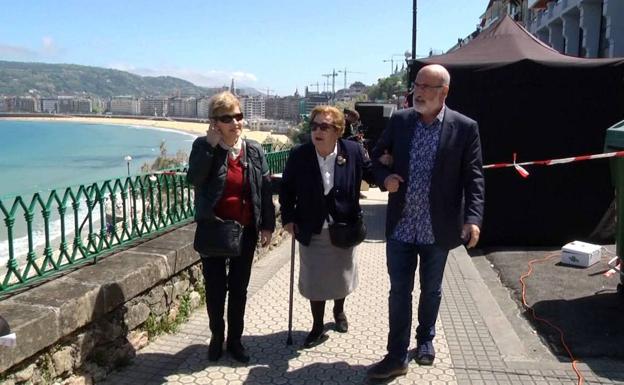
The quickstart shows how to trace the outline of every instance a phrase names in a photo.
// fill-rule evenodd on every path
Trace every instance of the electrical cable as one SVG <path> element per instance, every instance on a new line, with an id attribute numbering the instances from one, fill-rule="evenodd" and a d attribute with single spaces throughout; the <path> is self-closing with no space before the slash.
<path id="1" fill-rule="evenodd" d="M 568 355 L 572 361 L 572 367 L 577 376 L 577 385 L 582 385 L 584 382 L 584 378 L 577 367 L 578 360 L 575 358 L 565 341 L 563 331 L 558 327 L 546 319 L 541 318 L 537 316 L 534 309 L 526 303 L 526 284 L 523 280 L 532 274 L 533 270 L 533 263 L 543 263 L 551 259 L 560 255 L 560 252 L 555 253 L 551 253 L 540 259 L 533 259 L 528 262 L 529 269 L 520 277 L 520 281 L 522 288 L 522 302 L 524 307 L 530 311 L 533 318 L 546 324 L 557 331 L 559 333 L 561 342 Z"/>

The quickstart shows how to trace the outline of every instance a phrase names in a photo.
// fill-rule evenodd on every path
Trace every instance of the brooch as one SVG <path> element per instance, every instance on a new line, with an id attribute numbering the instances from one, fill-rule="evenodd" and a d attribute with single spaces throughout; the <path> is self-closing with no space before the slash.
<path id="1" fill-rule="evenodd" d="M 343 156 L 339 155 L 338 154 L 336 161 L 339 166 L 341 166 L 345 164 L 347 160 Z"/>

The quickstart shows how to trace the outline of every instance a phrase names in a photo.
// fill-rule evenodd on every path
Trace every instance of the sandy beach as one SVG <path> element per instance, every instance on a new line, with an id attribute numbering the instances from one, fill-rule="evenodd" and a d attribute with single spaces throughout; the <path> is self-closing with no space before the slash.
<path id="1" fill-rule="evenodd" d="M 208 123 L 174 121 L 164 120 L 138 119 L 107 117 L 0 117 L 0 120 L 44 121 L 66 122 L 70 122 L 94 124 L 99 124 L 148 127 L 160 129 L 168 129 L 191 134 L 197 136 L 204 135 L 208 126 Z M 275 141 L 282 143 L 289 143 L 290 141 L 286 135 L 278 134 L 274 134 L 264 131 L 251 131 L 244 128 L 243 137 L 263 143 L 269 136 Z"/>

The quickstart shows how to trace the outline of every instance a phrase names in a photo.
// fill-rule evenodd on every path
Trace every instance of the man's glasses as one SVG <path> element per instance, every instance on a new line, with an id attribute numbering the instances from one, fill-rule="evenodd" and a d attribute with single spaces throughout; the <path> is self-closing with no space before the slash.
<path id="1" fill-rule="evenodd" d="M 423 83 L 418 83 L 414 82 L 413 85 L 414 89 L 419 89 L 425 91 L 427 91 L 444 87 L 444 85 L 437 85 L 437 86 L 425 84 Z"/>
<path id="2" fill-rule="evenodd" d="M 311 131 L 316 131 L 314 130 L 319 129 L 324 132 L 329 130 L 332 129 L 336 129 L 336 126 L 333 125 L 328 123 L 320 123 L 313 121 L 310 123 L 310 127 Z"/>
<path id="3" fill-rule="evenodd" d="M 231 123 L 234 119 L 237 121 L 241 121 L 244 117 L 245 116 L 241 113 L 237 113 L 239 114 L 229 115 L 224 115 L 212 117 L 212 119 L 218 120 L 219 121 L 223 123 Z"/>

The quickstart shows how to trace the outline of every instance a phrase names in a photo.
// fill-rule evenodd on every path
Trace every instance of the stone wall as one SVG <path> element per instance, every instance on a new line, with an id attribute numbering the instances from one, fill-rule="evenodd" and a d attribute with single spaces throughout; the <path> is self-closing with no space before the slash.
<path id="1" fill-rule="evenodd" d="M 195 225 L 192 224 L 167 233 L 130 249 L 117 253 L 25 292 L 0 301 L 0 314 L 6 318 L 17 337 L 17 346 L 13 348 L 0 347 L 0 384 L 89 384 L 102 379 L 114 368 L 128 364 L 137 351 L 146 345 L 157 334 L 174 331 L 179 324 L 187 319 L 191 311 L 200 307 L 203 312 L 204 290 L 200 261 L 192 246 Z M 257 248 L 256 260 L 281 241 L 281 230 L 275 232 L 271 248 Z"/>

